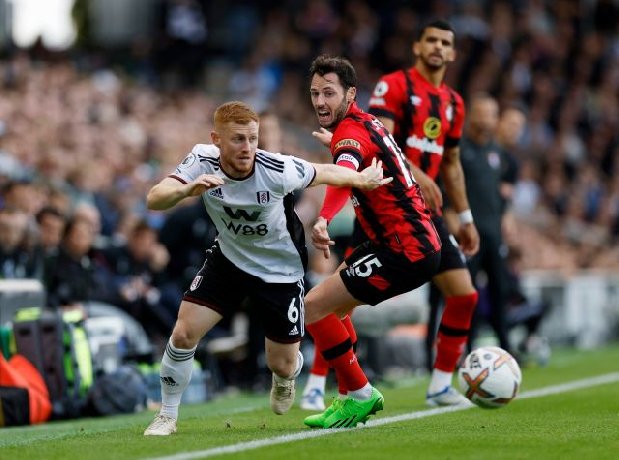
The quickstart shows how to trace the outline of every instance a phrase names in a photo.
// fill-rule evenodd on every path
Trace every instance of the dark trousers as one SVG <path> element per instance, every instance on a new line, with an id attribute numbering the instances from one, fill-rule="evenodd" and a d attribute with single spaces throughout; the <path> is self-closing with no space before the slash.
<path id="1" fill-rule="evenodd" d="M 505 276 L 504 278 L 506 252 L 500 234 L 487 233 L 483 234 L 480 231 L 480 249 L 478 253 L 469 259 L 468 264 L 475 285 L 480 292 L 484 291 L 483 287 L 479 285 L 478 274 L 483 271 L 487 278 L 485 289 L 487 293 L 487 303 L 481 299 L 475 312 L 469 338 L 469 349 L 473 349 L 481 320 L 486 316 L 499 342 L 501 348 L 511 352 L 508 335 L 505 289 Z"/>

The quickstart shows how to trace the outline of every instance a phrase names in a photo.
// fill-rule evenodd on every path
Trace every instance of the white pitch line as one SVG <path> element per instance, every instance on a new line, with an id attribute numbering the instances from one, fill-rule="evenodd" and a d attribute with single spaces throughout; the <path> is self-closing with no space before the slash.
<path id="1" fill-rule="evenodd" d="M 264 447 L 342 433 L 394 423 L 470 409 L 472 406 L 453 406 L 451 407 L 443 407 L 371 420 L 357 428 L 349 429 L 329 429 L 306 431 L 280 436 L 207 449 L 199 451 L 181 453 L 168 456 L 156 457 L 148 460 L 186 460 L 206 458 L 224 454 L 237 453 Z M 526 392 L 518 396 L 518 399 L 526 399 L 547 396 L 611 383 L 619 382 L 619 372 L 617 372 L 560 384 Z"/>

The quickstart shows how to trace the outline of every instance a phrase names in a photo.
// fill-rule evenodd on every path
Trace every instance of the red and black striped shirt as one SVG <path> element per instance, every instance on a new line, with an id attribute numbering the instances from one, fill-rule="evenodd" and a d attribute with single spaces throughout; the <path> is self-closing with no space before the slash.
<path id="1" fill-rule="evenodd" d="M 394 121 L 394 139 L 412 163 L 417 166 L 433 179 L 437 177 L 445 148 L 457 146 L 461 137 L 465 113 L 464 103 L 460 95 L 444 83 L 437 87 L 428 81 L 413 67 L 404 71 L 398 71 L 383 76 L 377 84 L 369 103 L 369 113 L 376 116 L 388 118 Z"/>
<path id="2" fill-rule="evenodd" d="M 330 146 L 335 162 L 352 162 L 359 171 L 370 165 L 373 158 L 382 161 L 385 177 L 394 177 L 392 182 L 371 191 L 352 188 L 352 200 L 357 218 L 369 239 L 376 244 L 388 246 L 394 252 L 404 254 L 409 260 L 416 261 L 440 249 L 441 243 L 431 220 L 430 212 L 426 207 L 418 185 L 414 180 L 404 156 L 389 133 L 381 122 L 373 116 L 363 111 L 354 103 L 344 119 L 334 131 Z"/>

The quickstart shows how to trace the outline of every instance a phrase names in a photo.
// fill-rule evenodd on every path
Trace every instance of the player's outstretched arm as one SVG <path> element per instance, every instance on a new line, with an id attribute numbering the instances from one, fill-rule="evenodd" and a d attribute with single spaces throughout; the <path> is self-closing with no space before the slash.
<path id="1" fill-rule="evenodd" d="M 320 164 L 314 163 L 313 165 L 316 170 L 316 176 L 312 184 L 313 185 L 327 184 L 337 186 L 348 186 L 368 190 L 372 190 L 380 186 L 390 183 L 393 178 L 384 178 L 383 173 L 382 162 L 373 159 L 371 165 L 359 172 L 347 167 L 328 164 Z"/>
<path id="2" fill-rule="evenodd" d="M 147 205 L 150 210 L 165 210 L 172 207 L 185 198 L 192 196 L 197 196 L 210 189 L 224 184 L 223 180 L 216 176 L 203 174 L 192 182 L 185 184 L 171 177 L 167 177 L 150 189 L 147 195 Z"/>

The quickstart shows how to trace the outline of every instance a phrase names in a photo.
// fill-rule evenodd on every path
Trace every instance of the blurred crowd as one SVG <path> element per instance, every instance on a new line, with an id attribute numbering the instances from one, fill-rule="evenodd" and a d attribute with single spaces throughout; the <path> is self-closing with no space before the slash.
<path id="1" fill-rule="evenodd" d="M 221 10 L 223 20 L 213 17 L 207 3 L 196 0 L 168 0 L 157 39 L 139 53 L 140 65 L 121 66 L 109 59 L 84 59 L 84 52 L 51 58 L 25 50 L 7 53 L 0 61 L 0 278 L 38 277 L 46 283 L 50 306 L 71 305 L 89 298 L 118 305 L 144 323 L 150 334 L 166 336 L 175 318 L 180 294 L 202 261 L 204 250 L 214 238 L 212 225 L 195 199 L 167 213 L 148 212 L 144 196 L 152 185 L 171 172 L 195 143 L 209 143 L 213 109 L 224 100 L 239 99 L 251 103 L 256 111 L 274 113 L 282 131 L 271 148 L 317 161 L 330 161 L 329 155 L 310 135 L 317 126 L 307 91 L 307 65 L 319 53 L 348 55 L 359 73 L 358 104 L 365 108 L 375 82 L 382 73 L 411 65 L 411 45 L 417 26 L 431 15 L 449 19 L 456 28 L 458 59 L 448 70 L 447 81 L 467 99 L 480 90 L 494 95 L 504 108 L 517 103 L 526 113 L 526 126 L 512 147 L 519 168 L 506 235 L 509 244 L 519 248 L 521 269 L 552 269 L 568 273 L 581 269 L 619 269 L 619 252 L 619 123 L 619 5 L 613 0 L 432 1 L 419 6 L 404 1 L 306 1 L 246 2 Z M 318 192 L 304 195 L 298 204 L 302 220 L 311 225 L 323 198 Z M 353 214 L 345 211 L 339 223 L 345 234 Z M 317 277 L 332 267 L 310 266 L 310 275 Z"/>

